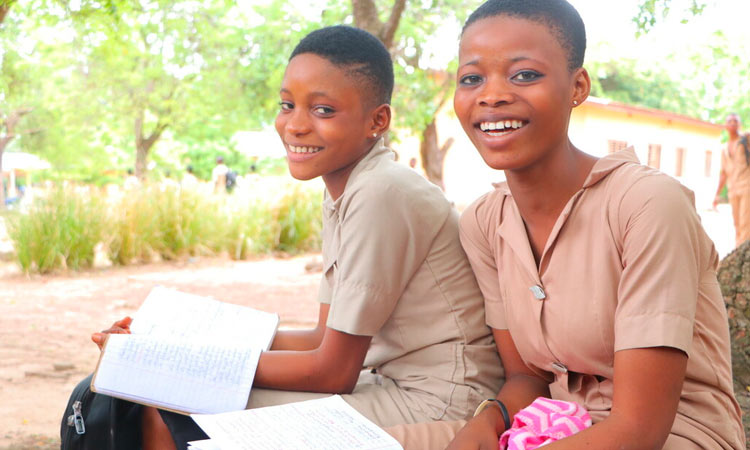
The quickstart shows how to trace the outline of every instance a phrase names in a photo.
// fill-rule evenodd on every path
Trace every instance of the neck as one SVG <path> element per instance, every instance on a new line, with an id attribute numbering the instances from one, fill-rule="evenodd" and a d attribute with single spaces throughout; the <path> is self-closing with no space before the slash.
<path id="1" fill-rule="evenodd" d="M 521 214 L 525 221 L 540 219 L 555 220 L 570 198 L 580 189 L 597 159 L 580 151 L 567 141 L 563 148 L 531 167 L 518 171 L 509 170 L 505 172 L 508 184 Z"/>

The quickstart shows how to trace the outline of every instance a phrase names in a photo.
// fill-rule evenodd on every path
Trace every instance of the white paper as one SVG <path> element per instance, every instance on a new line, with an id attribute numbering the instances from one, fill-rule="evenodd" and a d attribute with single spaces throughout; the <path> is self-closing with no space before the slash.
<path id="1" fill-rule="evenodd" d="M 219 446 L 213 441 L 209 439 L 204 440 L 194 441 L 188 442 L 187 450 L 222 450 L 220 446 Z"/>
<path id="2" fill-rule="evenodd" d="M 212 442 L 223 450 L 287 450 L 294 449 L 317 450 L 403 450 L 396 440 L 349 405 L 339 395 L 325 398 L 262 408 L 211 415 L 195 415 L 191 416 L 211 439 Z"/>
<path id="3" fill-rule="evenodd" d="M 182 292 L 158 286 L 151 291 L 135 315 L 131 328 L 132 334 L 144 334 L 174 338 L 199 336 L 205 339 L 228 340 L 249 342 L 256 348 L 263 350 L 270 348 L 279 320 L 278 314 L 266 312 L 243 306 L 223 302 L 210 298 Z"/>
<path id="4" fill-rule="evenodd" d="M 115 334 L 109 336 L 92 384 L 94 391 L 137 402 L 187 413 L 216 413 L 244 409 L 250 392 L 261 351 L 270 348 L 279 320 L 278 315 L 160 287 L 152 290 L 136 314 L 131 327 L 132 334 Z"/>
<path id="5" fill-rule="evenodd" d="M 94 389 L 99 392 L 144 403 L 150 403 L 164 408 L 187 412 L 214 413 L 244 409 L 248 398 L 261 350 L 253 349 L 249 344 L 209 342 L 191 339 L 177 340 L 162 338 L 156 339 L 149 336 L 116 334 L 110 336 L 94 381 Z"/>

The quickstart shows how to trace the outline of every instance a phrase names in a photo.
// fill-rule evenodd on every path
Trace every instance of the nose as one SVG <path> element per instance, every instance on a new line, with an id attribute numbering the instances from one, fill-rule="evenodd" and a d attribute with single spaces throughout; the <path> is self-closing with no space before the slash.
<path id="1" fill-rule="evenodd" d="M 489 78 L 483 85 L 477 100 L 480 106 L 496 107 L 505 104 L 513 103 L 514 96 L 510 85 L 505 80 Z"/>
<path id="2" fill-rule="evenodd" d="M 296 136 L 304 135 L 310 131 L 310 123 L 309 118 L 301 108 L 296 108 L 286 114 L 283 114 L 286 118 L 284 126 L 285 131 L 290 134 Z"/>

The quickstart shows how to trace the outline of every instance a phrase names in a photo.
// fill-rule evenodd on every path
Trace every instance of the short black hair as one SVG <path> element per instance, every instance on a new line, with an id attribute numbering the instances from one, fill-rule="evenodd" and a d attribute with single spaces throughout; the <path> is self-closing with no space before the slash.
<path id="1" fill-rule="evenodd" d="M 300 41 L 291 54 L 289 60 L 300 54 L 310 53 L 322 57 L 336 66 L 348 69 L 349 73 L 355 77 L 363 79 L 372 89 L 374 99 L 379 104 L 390 104 L 394 83 L 393 64 L 389 52 L 378 38 L 364 30 L 348 26 L 338 25 L 322 28 L 311 32 Z"/>
<path id="2" fill-rule="evenodd" d="M 570 71 L 582 67 L 584 59 L 586 46 L 586 39 L 585 26 L 577 10 L 565 0 L 488 0 L 471 14 L 464 25 L 462 33 L 473 23 L 482 19 L 498 16 L 505 16 L 516 17 L 539 23 L 548 27 L 563 48 L 568 54 L 568 67 Z"/>

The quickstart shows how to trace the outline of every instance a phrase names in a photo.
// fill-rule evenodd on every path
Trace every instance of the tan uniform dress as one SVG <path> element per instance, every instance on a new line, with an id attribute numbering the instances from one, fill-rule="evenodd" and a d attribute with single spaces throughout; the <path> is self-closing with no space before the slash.
<path id="1" fill-rule="evenodd" d="M 690 356 L 678 410 L 665 450 L 709 449 L 746 449 L 738 404 L 733 397 L 727 317 L 716 276 L 718 257 L 694 210 L 692 193 L 673 179 L 638 163 L 632 148 L 598 160 L 582 187 L 568 202 L 554 226 L 537 268 L 522 219 L 506 183 L 477 201 L 466 210 L 461 219 L 461 238 L 484 295 L 488 325 L 496 329 L 509 329 L 520 354 L 530 368 L 549 380 L 552 398 L 578 402 L 589 411 L 595 423 L 607 418 L 612 405 L 614 352 L 621 350 L 662 346 L 678 348 Z M 432 439 L 404 435 L 403 427 L 394 434 L 410 448 L 443 448 L 455 432 L 455 423 L 443 425 L 427 435 L 443 436 L 439 443 L 408 445 Z"/>
<path id="2" fill-rule="evenodd" d="M 477 403 L 496 392 L 502 383 L 503 373 L 491 333 L 485 322 L 482 296 L 458 238 L 458 217 L 440 190 L 409 168 L 393 161 L 393 152 L 379 143 L 353 170 L 342 195 L 335 202 L 327 195 L 324 201 L 323 244 L 324 275 L 319 292 L 319 301 L 330 304 L 327 327 L 350 334 L 373 336 L 364 364 L 370 370 L 364 371 L 353 394 L 342 396 L 363 414 L 382 426 L 445 419 L 458 419 L 470 416 Z M 254 389 L 250 397 L 250 406 L 288 402 L 322 395 Z"/>
<path id="3" fill-rule="evenodd" d="M 744 148 L 738 143 L 730 154 L 730 150 L 728 145 L 721 154 L 721 170 L 725 172 L 727 179 L 728 195 L 731 206 L 736 234 L 736 247 L 750 239 L 750 166 L 747 162 L 745 156 Z"/>

